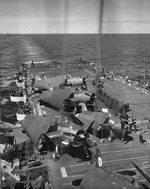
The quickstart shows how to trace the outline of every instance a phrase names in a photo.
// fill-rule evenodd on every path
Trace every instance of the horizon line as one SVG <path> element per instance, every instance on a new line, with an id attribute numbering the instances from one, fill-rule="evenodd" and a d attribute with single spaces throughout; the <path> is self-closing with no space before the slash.
<path id="1" fill-rule="evenodd" d="M 129 32 L 131 33 L 107 33 L 109 32 L 103 33 L 93 33 L 95 32 L 91 33 L 11 33 L 7 32 L 9 33 L 0 33 L 0 35 L 23 35 L 21 34 L 26 35 L 44 35 L 44 34 L 48 35 L 46 34 L 50 35 L 48 34 L 53 35 L 74 35 L 78 34 L 83 35 L 81 34 L 85 35 L 84 34 L 90 35 L 90 34 L 94 35 L 92 34 L 97 35 L 107 35 L 122 34 L 150 34 L 150 32 L 148 33 L 149 32 L 141 33 L 136 33 L 138 32 L 133 33 Z"/>

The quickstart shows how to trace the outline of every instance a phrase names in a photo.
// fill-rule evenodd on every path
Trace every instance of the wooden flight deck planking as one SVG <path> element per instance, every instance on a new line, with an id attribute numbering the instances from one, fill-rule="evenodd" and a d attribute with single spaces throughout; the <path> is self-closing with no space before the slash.
<path id="1" fill-rule="evenodd" d="M 114 142 L 110 143 L 107 142 L 103 143 L 99 143 L 97 147 L 98 148 L 100 149 L 102 155 L 103 163 L 107 168 L 108 170 L 116 172 L 128 170 L 133 171 L 137 173 L 137 178 L 145 183 L 146 183 L 142 176 L 137 171 L 130 161 L 132 161 L 138 165 L 141 168 L 149 175 L 150 175 L 150 146 L 148 142 L 145 142 L 142 146 L 139 141 L 136 133 L 133 134 L 134 140 L 135 141 L 129 141 L 131 142 L 125 144 L 120 141 L 116 140 Z M 68 155 L 64 155 L 58 160 L 48 160 L 47 162 L 49 167 L 50 173 L 50 177 L 52 181 L 52 185 L 54 189 L 65 188 L 63 189 L 76 188 L 80 188 L 77 186 L 72 185 L 72 182 L 83 178 L 86 173 L 90 168 L 92 166 L 89 161 L 81 161 L 77 159 L 68 158 Z M 91 151 L 95 152 L 95 147 L 93 147 Z M 126 177 L 130 177 L 129 175 Z"/>

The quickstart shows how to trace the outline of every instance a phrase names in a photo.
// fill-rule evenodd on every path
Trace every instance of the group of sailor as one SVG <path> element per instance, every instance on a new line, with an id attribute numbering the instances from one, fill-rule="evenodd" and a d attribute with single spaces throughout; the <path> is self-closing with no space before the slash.
<path id="1" fill-rule="evenodd" d="M 121 139 L 124 143 L 125 142 L 127 138 L 126 139 L 127 131 L 132 132 L 134 129 L 134 132 L 136 132 L 138 136 L 139 140 L 140 143 L 143 144 L 145 140 L 144 139 L 144 133 L 147 131 L 143 131 L 143 129 L 142 128 L 138 129 L 137 128 L 137 124 L 135 119 L 133 118 L 124 119 L 120 114 L 120 121 L 122 130 L 122 134 Z M 108 139 L 109 142 L 113 142 L 114 137 L 114 133 L 111 129 Z"/>

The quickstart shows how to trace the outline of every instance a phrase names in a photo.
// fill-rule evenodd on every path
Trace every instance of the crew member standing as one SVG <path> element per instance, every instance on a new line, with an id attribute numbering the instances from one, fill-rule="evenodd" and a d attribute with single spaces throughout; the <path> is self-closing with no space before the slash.
<path id="1" fill-rule="evenodd" d="M 121 137 L 122 141 L 124 141 L 126 136 L 126 132 L 128 129 L 128 123 L 125 121 L 121 120 L 121 124 L 122 132 L 122 139 Z"/>
<path id="2" fill-rule="evenodd" d="M 139 131 L 139 140 L 142 145 L 144 141 L 143 138 L 144 133 L 142 127 Z"/>
<path id="3" fill-rule="evenodd" d="M 109 142 L 113 142 L 114 134 L 114 133 L 111 129 L 110 134 L 108 138 Z"/>

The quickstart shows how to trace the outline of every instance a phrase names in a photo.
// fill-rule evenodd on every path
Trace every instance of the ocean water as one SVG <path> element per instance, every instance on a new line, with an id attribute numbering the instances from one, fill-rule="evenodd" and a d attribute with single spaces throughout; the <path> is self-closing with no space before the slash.
<path id="1" fill-rule="evenodd" d="M 99 48 L 100 50 L 100 58 L 102 67 L 108 70 L 112 70 L 117 72 L 122 75 L 127 75 L 132 78 L 143 79 L 144 71 L 144 60 L 146 63 L 146 77 L 148 82 L 150 79 L 150 34 L 118 34 L 108 35 L 86 34 L 56 34 L 43 34 L 39 35 L 35 34 L 36 35 L 0 35 L 0 106 L 6 103 L 9 99 L 9 94 L 15 89 L 15 85 L 12 81 L 12 76 L 20 70 L 20 65 L 25 62 L 31 62 L 31 60 L 38 62 L 47 61 L 54 59 L 58 59 L 62 60 L 67 59 L 76 59 L 83 58 L 90 62 L 95 62 L 99 61 Z"/>

